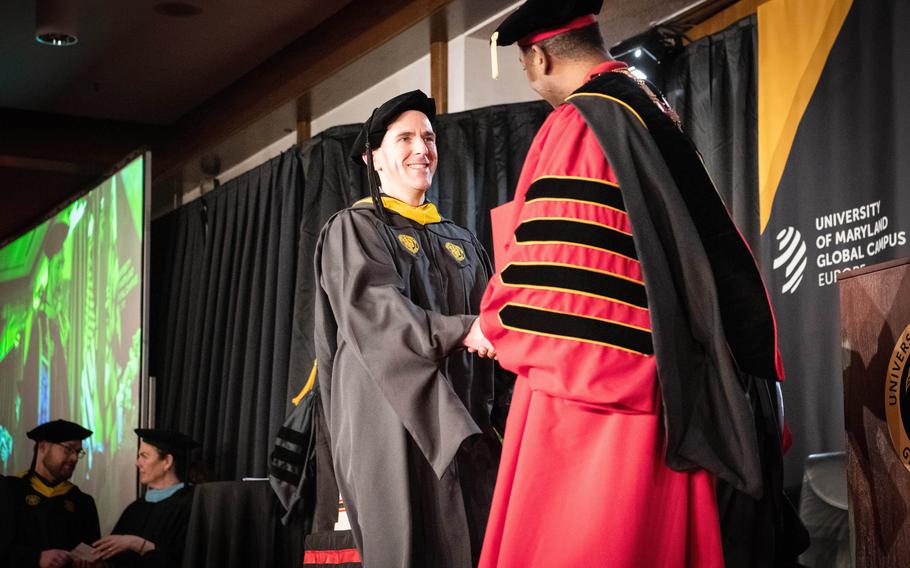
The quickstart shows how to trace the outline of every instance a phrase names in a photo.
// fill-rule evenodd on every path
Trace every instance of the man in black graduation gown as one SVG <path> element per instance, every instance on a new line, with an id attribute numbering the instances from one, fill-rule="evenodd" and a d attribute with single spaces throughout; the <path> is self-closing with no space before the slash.
<path id="1" fill-rule="evenodd" d="M 481 546 L 501 446 L 489 420 L 494 396 L 492 360 L 492 347 L 473 325 L 491 268 L 481 245 L 470 232 L 443 218 L 424 197 L 436 168 L 435 136 L 430 122 L 435 113 L 435 103 L 418 90 L 394 98 L 375 110 L 358 139 L 352 156 L 357 164 L 367 163 L 371 196 L 332 217 L 321 232 L 315 259 L 317 286 L 315 337 L 319 385 L 337 481 L 345 502 L 355 540 L 365 566 L 469 566 L 476 563 Z"/>
<path id="2" fill-rule="evenodd" d="M 10 549 L 9 564 L 18 567 L 57 567 L 70 565 L 69 551 L 81 543 L 92 544 L 100 535 L 98 515 L 93 498 L 68 481 L 72 475 L 79 458 L 85 454 L 81 442 L 93 433 L 74 422 L 55 420 L 38 426 L 27 433 L 27 437 L 36 442 L 32 465 L 29 470 L 18 477 L 7 477 L 9 497 L 16 519 L 15 535 Z"/>
<path id="3" fill-rule="evenodd" d="M 112 534 L 93 543 L 103 561 L 117 567 L 174 567 L 181 566 L 193 497 L 193 488 L 185 482 L 187 472 L 188 452 L 199 445 L 193 439 L 179 432 L 160 429 L 135 429 L 136 434 L 140 436 L 139 454 L 137 460 L 140 483 L 147 486 L 145 495 L 127 506 L 112 530 Z"/>

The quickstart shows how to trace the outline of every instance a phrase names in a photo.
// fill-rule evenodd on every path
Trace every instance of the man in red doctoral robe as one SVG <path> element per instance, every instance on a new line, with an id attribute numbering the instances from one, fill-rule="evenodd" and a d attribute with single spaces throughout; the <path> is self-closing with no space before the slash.
<path id="1" fill-rule="evenodd" d="M 557 3 L 529 0 L 499 26 L 493 42 L 519 45 L 521 62 L 532 88 L 556 108 L 537 133 L 527 156 L 513 202 L 494 211 L 494 241 L 497 270 L 486 291 L 478 324 L 493 346 L 501 364 L 518 375 L 505 434 L 503 453 L 480 566 L 723 566 L 725 552 L 732 559 L 753 554 L 723 548 L 716 494 L 717 482 L 754 503 L 779 488 L 768 486 L 768 465 L 780 464 L 780 438 L 774 425 L 767 436 L 757 400 L 775 400 L 774 382 L 782 378 L 774 320 L 755 262 L 717 195 L 695 151 L 661 97 L 606 54 L 596 21 L 602 0 Z M 764 422 L 778 423 L 772 405 L 765 409 Z M 772 542 L 767 565 L 777 563 Z"/>

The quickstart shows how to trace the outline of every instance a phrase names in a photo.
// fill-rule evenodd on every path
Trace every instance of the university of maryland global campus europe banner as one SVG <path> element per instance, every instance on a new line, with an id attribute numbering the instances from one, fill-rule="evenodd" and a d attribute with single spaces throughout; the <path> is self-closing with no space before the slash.
<path id="1" fill-rule="evenodd" d="M 842 361 L 838 301 L 837 275 L 844 271 L 910 256 L 910 34 L 910 2 L 899 0 L 771 0 L 758 7 L 759 174 L 762 266 L 778 319 L 779 337 L 787 378 L 783 385 L 788 423 L 795 436 L 788 459 L 787 476 L 790 485 L 800 480 L 803 460 L 811 453 L 842 450 L 845 442 L 843 411 Z"/>

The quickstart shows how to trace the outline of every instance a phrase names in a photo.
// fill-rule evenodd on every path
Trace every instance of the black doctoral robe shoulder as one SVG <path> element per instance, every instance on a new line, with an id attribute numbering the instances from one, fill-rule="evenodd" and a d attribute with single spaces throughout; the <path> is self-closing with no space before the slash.
<path id="1" fill-rule="evenodd" d="M 82 542 L 91 544 L 101 536 L 97 510 L 93 498 L 79 490 L 76 486 L 66 481 L 51 488 L 33 474 L 22 477 L 7 477 L 10 507 L 15 517 L 15 529 L 9 553 L 10 566 L 27 568 L 37 566 L 41 551 L 52 549 L 70 550 Z"/>
<path id="2" fill-rule="evenodd" d="M 156 503 L 148 502 L 143 499 L 136 500 L 123 511 L 111 534 L 134 535 L 139 536 L 155 544 L 155 549 L 141 556 L 133 552 L 122 553 L 113 558 L 113 565 L 117 567 L 175 567 L 181 565 L 192 504 L 193 494 L 193 487 L 185 486 L 168 498 Z"/>

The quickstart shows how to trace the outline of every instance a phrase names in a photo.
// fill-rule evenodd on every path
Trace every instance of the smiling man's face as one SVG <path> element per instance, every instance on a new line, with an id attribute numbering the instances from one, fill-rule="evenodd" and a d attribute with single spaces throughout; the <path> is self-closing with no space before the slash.
<path id="1" fill-rule="evenodd" d="M 379 175 L 383 192 L 394 197 L 405 200 L 416 193 L 423 194 L 429 189 L 437 166 L 436 138 L 430 121 L 422 112 L 411 110 L 403 113 L 388 127 L 381 144 L 373 153 L 374 166 Z"/>

